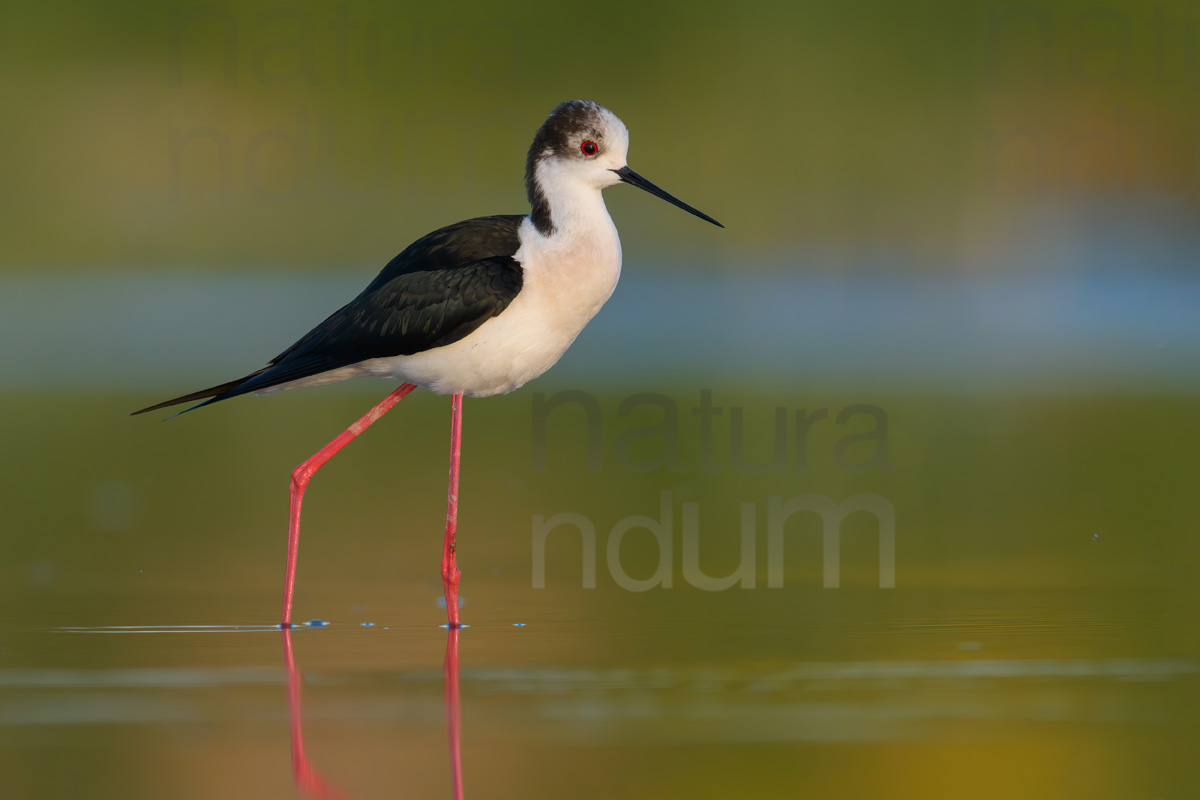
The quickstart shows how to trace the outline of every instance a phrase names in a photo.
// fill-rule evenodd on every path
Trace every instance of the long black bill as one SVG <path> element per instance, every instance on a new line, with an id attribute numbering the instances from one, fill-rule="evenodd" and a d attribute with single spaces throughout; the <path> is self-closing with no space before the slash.
<path id="1" fill-rule="evenodd" d="M 721 223 L 681 201 L 633 171 L 627 166 L 612 171 L 616 173 L 624 183 L 635 186 L 719 227 L 724 227 Z"/>

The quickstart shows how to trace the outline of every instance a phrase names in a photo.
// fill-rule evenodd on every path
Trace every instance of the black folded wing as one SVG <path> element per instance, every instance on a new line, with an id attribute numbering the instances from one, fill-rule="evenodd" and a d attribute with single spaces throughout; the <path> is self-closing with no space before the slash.
<path id="1" fill-rule="evenodd" d="M 461 340 L 507 307 L 522 288 L 522 269 L 513 256 L 519 248 L 518 232 L 523 215 L 505 215 L 472 219 L 439 229 L 418 240 L 393 259 L 358 297 L 337 311 L 260 370 L 244 378 L 187 395 L 133 413 L 139 413 L 208 397 L 202 405 L 284 384 L 371 359 L 415 354 Z"/>

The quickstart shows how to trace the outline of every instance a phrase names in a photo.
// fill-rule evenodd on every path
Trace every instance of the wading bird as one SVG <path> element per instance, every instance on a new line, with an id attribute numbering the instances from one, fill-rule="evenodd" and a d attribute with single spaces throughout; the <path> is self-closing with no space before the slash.
<path id="1" fill-rule="evenodd" d="M 525 185 L 531 209 L 530 214 L 480 217 L 449 225 L 420 238 L 388 263 L 364 291 L 259 370 L 248 376 L 142 409 L 135 414 L 202 399 L 187 411 L 240 395 L 327 384 L 365 375 L 401 381 L 401 385 L 350 427 L 291 473 L 289 526 L 282 625 L 290 626 L 303 494 L 311 477 L 324 463 L 418 386 L 452 396 L 451 456 L 442 573 L 449 627 L 459 627 L 456 532 L 463 395 L 484 397 L 513 391 L 552 367 L 614 291 L 621 269 L 621 241 L 602 199 L 602 189 L 621 182 L 636 186 L 722 228 L 720 223 L 679 200 L 631 170 L 627 164 L 628 130 L 619 118 L 595 102 L 575 100 L 559 104 L 536 132 L 526 160 Z"/>

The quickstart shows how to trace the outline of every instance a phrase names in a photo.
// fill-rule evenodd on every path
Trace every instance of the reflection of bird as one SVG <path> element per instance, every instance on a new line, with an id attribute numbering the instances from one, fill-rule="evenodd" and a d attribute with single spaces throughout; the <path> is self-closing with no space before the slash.
<path id="1" fill-rule="evenodd" d="M 305 793 L 320 800 L 346 800 L 347 796 L 327 781 L 314 765 L 307 754 L 304 741 L 304 717 L 302 707 L 302 675 L 296 664 L 292 643 L 290 626 L 283 626 L 282 635 L 285 668 L 287 677 L 292 768 L 296 786 Z M 459 626 L 448 626 L 443 674 L 444 678 L 444 706 L 447 724 L 452 795 L 455 800 L 463 800 L 461 744 L 461 700 L 459 688 Z"/>
<path id="2" fill-rule="evenodd" d="M 145 408 L 140 413 L 203 398 L 194 408 L 251 392 L 264 393 L 370 375 L 400 380 L 403 385 L 292 473 L 288 550 L 282 623 L 290 624 L 302 496 L 309 479 L 322 464 L 419 385 L 453 397 L 450 472 L 443 578 L 450 626 L 459 625 L 455 547 L 462 396 L 482 397 L 512 391 L 545 372 L 556 362 L 613 292 L 622 266 L 618 234 L 602 200 L 601 190 L 619 182 L 632 184 L 714 224 L 721 224 L 655 186 L 627 167 L 628 132 L 622 121 L 602 106 L 588 101 L 568 101 L 557 106 L 536 133 L 527 158 L 525 180 L 531 214 L 481 217 L 444 227 L 417 240 L 391 261 L 357 298 L 330 316 L 266 366 L 249 376 Z"/>
<path id="3" fill-rule="evenodd" d="M 292 766 L 294 779 L 297 787 L 305 793 L 320 800 L 347 800 L 348 796 L 343 794 L 339 789 L 328 782 L 312 764 L 307 754 L 303 736 L 303 718 L 301 698 L 302 690 L 302 676 L 296 665 L 292 644 L 290 626 L 284 626 L 282 636 L 288 692 L 288 703 Z"/>

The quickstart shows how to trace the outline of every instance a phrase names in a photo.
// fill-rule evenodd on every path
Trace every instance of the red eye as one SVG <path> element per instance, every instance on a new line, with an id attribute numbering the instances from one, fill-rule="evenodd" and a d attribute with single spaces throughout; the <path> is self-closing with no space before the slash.
<path id="1" fill-rule="evenodd" d="M 593 156 L 598 152 L 598 146 L 592 141 L 588 140 L 581 143 L 581 150 L 584 155 Z"/>

